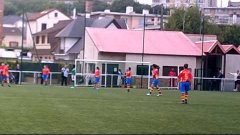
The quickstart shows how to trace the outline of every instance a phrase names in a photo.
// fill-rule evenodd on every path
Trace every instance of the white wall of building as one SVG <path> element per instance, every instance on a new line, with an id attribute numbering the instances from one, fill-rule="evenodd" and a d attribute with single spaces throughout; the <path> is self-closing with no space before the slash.
<path id="1" fill-rule="evenodd" d="M 22 38 L 21 36 L 7 35 L 6 34 L 3 40 L 3 44 L 5 47 L 9 47 L 10 46 L 10 42 L 17 42 L 18 43 L 18 47 L 20 47 L 21 46 Z"/>
<path id="2" fill-rule="evenodd" d="M 50 13 L 43 16 L 34 21 L 30 21 L 29 24 L 30 25 L 32 32 L 32 34 L 42 31 L 42 24 L 46 24 L 46 27 L 47 29 L 53 27 L 54 25 L 55 24 L 62 20 L 69 20 L 69 18 L 65 15 L 59 11 L 57 10 L 55 10 L 51 12 Z M 30 29 L 28 26 L 27 28 L 27 45 L 32 47 L 32 45 L 33 43 L 31 34 Z M 57 17 L 55 17 L 55 14 L 57 14 Z"/>

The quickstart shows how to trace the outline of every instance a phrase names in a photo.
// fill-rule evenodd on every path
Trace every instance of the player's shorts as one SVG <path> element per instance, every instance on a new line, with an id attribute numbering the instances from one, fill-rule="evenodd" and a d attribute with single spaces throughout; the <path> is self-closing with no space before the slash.
<path id="1" fill-rule="evenodd" d="M 128 86 L 132 84 L 132 78 L 126 78 L 126 83 Z"/>
<path id="2" fill-rule="evenodd" d="M 49 80 L 48 79 L 48 75 L 42 75 L 42 79 L 45 81 Z"/>
<path id="3" fill-rule="evenodd" d="M 180 91 L 181 93 L 188 92 L 190 89 L 190 83 L 188 82 L 180 82 Z"/>
<path id="4" fill-rule="evenodd" d="M 159 85 L 159 80 L 158 79 L 154 79 L 152 80 L 152 84 L 154 87 L 158 87 Z"/>
<path id="5" fill-rule="evenodd" d="M 9 76 L 7 75 L 2 75 L 2 80 L 5 81 L 9 80 Z"/>
<path id="6" fill-rule="evenodd" d="M 71 75 L 72 82 L 73 81 L 75 81 L 76 77 L 75 75 Z"/>
<path id="7" fill-rule="evenodd" d="M 96 84 L 100 83 L 100 77 L 95 77 L 95 82 Z"/>

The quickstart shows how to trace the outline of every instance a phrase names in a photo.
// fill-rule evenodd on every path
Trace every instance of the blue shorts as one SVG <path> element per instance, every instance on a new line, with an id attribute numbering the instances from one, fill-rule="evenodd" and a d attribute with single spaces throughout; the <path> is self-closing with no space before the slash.
<path id="1" fill-rule="evenodd" d="M 2 75 L 2 81 L 6 81 L 10 78 L 8 76 L 4 75 Z"/>
<path id="2" fill-rule="evenodd" d="M 132 78 L 126 78 L 126 83 L 128 86 L 131 85 L 132 81 Z"/>
<path id="3" fill-rule="evenodd" d="M 100 77 L 95 77 L 95 82 L 96 84 L 100 83 Z"/>
<path id="4" fill-rule="evenodd" d="M 180 82 L 180 92 L 183 93 L 188 92 L 190 89 L 190 83 L 188 82 Z"/>
<path id="5" fill-rule="evenodd" d="M 45 81 L 49 80 L 48 79 L 48 75 L 42 75 L 42 79 Z"/>
<path id="6" fill-rule="evenodd" d="M 158 79 L 154 79 L 152 80 L 152 84 L 154 87 L 158 87 L 159 85 L 159 80 Z"/>

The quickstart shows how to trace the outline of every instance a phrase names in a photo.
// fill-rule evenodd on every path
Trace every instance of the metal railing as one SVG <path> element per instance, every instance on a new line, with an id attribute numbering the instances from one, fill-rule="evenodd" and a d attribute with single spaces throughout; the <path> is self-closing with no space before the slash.
<path id="1" fill-rule="evenodd" d="M 233 91 L 235 88 L 235 80 L 232 78 L 211 78 L 203 77 L 205 78 L 198 77 L 194 77 L 191 87 L 192 89 L 197 90 L 218 91 Z M 10 70 L 11 74 L 15 76 L 15 80 L 17 80 L 16 84 L 41 84 L 41 72 L 33 71 L 22 71 Z M 101 77 L 101 81 L 102 87 L 119 87 L 119 75 L 115 74 L 102 74 Z M 179 85 L 178 87 L 177 77 L 169 76 L 160 76 L 159 79 L 160 84 L 159 82 L 161 88 L 168 89 L 178 89 Z M 132 86 L 135 88 L 148 88 L 151 83 L 151 78 L 148 77 L 150 76 L 133 75 L 132 77 L 133 83 L 132 81 Z M 91 86 L 94 82 L 94 74 L 90 74 L 80 75 L 77 74 L 76 79 L 77 77 L 76 82 L 77 86 Z M 49 76 L 49 85 L 60 85 L 61 83 L 61 72 L 51 72 Z M 121 86 L 125 86 L 125 80 L 124 76 L 121 76 Z M 72 82 L 71 81 L 71 74 L 69 74 L 68 82 L 69 86 Z M 16 79 L 17 76 L 18 79 Z M 240 88 L 240 83 L 239 86 Z"/>

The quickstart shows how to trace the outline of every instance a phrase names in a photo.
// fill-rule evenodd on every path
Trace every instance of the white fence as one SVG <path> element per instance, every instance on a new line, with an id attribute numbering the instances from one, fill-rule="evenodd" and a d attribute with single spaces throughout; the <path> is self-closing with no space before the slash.
<path id="1" fill-rule="evenodd" d="M 234 87 L 234 82 L 235 82 L 233 78 L 208 78 L 194 77 L 194 80 L 192 85 L 192 89 L 198 90 L 221 91 L 233 91 Z M 19 71 L 11 70 L 10 72 L 15 76 L 15 80 L 18 80 L 17 84 L 41 84 L 41 72 L 33 71 Z M 159 76 L 160 82 L 160 87 L 166 89 L 178 89 L 177 77 L 163 76 Z M 102 87 L 118 87 L 117 85 L 117 81 L 118 75 L 114 74 L 102 74 L 101 80 L 102 83 Z M 138 88 L 147 88 L 149 84 L 149 81 L 148 76 L 135 75 L 134 77 L 133 75 L 133 87 Z M 92 86 L 92 84 L 88 82 L 93 81 L 94 81 L 94 74 L 85 74 L 87 75 L 83 75 L 81 79 L 77 79 L 78 86 Z M 49 85 L 60 85 L 61 83 L 61 72 L 51 72 L 49 78 Z M 72 82 L 69 74 L 68 82 L 69 86 Z M 123 77 L 122 84 L 123 86 L 124 84 L 124 79 Z"/>

